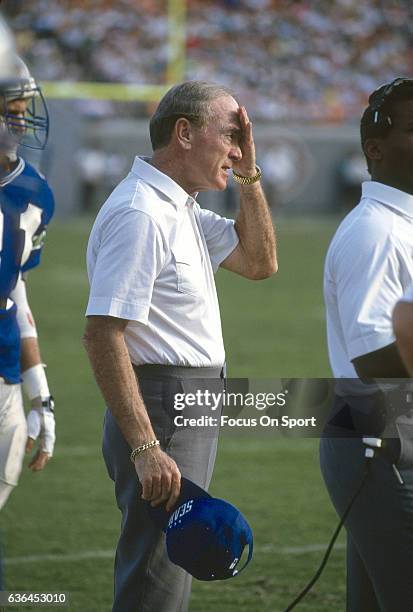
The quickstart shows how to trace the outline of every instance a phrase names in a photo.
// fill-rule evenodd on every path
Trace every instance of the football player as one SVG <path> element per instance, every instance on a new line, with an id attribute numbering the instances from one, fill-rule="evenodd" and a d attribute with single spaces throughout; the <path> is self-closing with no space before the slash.
<path id="1" fill-rule="evenodd" d="M 52 193 L 45 179 L 16 152 L 19 144 L 34 148 L 44 148 L 48 132 L 48 114 L 41 91 L 20 58 L 16 57 L 11 78 L 3 78 L 0 84 L 0 124 L 3 143 L 0 147 L 0 399 L 0 510 L 4 505 L 12 490 L 17 484 L 25 452 L 31 452 L 37 439 L 38 447 L 28 466 L 34 471 L 42 470 L 53 453 L 55 438 L 55 426 L 52 399 L 40 355 L 36 329 L 26 295 L 27 272 L 39 264 L 46 228 L 53 214 L 54 202 Z M 32 405 L 26 420 L 24 415 L 20 381 Z"/>

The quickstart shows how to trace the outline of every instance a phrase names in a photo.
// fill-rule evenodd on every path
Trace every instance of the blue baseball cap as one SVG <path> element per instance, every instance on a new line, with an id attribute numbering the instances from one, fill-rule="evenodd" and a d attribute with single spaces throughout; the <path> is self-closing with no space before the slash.
<path id="1" fill-rule="evenodd" d="M 164 506 L 154 508 L 148 503 L 147 507 L 150 517 L 157 526 L 165 532 L 167 552 L 171 561 L 185 570 L 199 580 L 210 581 L 230 578 L 240 573 L 251 560 L 253 552 L 253 536 L 251 528 L 242 514 L 236 507 L 224 500 L 213 497 L 203 489 L 188 479 L 182 477 L 180 496 L 172 511 L 166 512 Z M 248 556 L 242 567 L 237 568 L 246 545 L 249 547 Z"/>

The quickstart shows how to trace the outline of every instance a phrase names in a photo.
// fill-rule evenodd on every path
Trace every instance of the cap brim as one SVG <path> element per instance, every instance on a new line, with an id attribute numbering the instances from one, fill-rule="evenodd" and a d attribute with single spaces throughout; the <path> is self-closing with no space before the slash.
<path id="1" fill-rule="evenodd" d="M 182 477 L 181 480 L 181 486 L 179 498 L 173 508 L 168 513 L 165 509 L 165 503 L 157 507 L 152 507 L 148 501 L 147 504 L 147 510 L 150 517 L 154 524 L 162 530 L 166 530 L 170 516 L 175 510 L 187 501 L 191 499 L 202 498 L 209 498 L 213 497 L 209 493 L 189 479 Z"/>

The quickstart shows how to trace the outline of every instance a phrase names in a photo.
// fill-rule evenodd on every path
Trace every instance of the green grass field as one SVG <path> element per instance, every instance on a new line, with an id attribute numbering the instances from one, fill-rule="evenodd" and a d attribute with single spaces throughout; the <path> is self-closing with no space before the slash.
<path id="1" fill-rule="evenodd" d="M 6 588 L 16 590 L 66 591 L 70 593 L 70 610 L 77 612 L 107 612 L 111 609 L 113 557 L 121 517 L 115 506 L 112 484 L 106 475 L 100 451 L 100 439 L 103 405 L 93 380 L 81 342 L 88 285 L 83 257 L 91 221 L 79 221 L 55 225 L 49 231 L 42 268 L 31 275 L 30 282 L 31 304 L 38 323 L 44 360 L 49 364 L 48 376 L 56 402 L 58 443 L 55 456 L 44 473 L 33 475 L 25 468 L 19 485 L 1 515 L 2 536 L 6 558 Z M 315 571 L 323 552 L 317 546 L 326 544 L 337 522 L 319 474 L 317 440 L 251 436 L 222 436 L 211 492 L 239 506 L 251 523 L 255 536 L 254 560 L 245 573 L 232 580 L 215 583 L 194 582 L 190 612 L 281 612 Z M 322 265 L 327 245 L 338 219 L 316 219 L 279 220 L 278 234 L 280 270 L 277 276 L 264 282 L 252 283 L 225 272 L 218 273 L 218 283 L 230 376 L 245 376 L 251 378 L 312 377 L 329 375 L 325 341 L 322 295 Z M 328 612 L 344 610 L 344 554 L 342 538 L 321 580 L 298 609 L 305 611 Z"/>

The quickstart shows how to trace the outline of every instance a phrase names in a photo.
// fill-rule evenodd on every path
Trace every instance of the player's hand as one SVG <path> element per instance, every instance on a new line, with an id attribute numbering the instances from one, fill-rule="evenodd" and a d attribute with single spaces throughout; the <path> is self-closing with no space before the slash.
<path id="1" fill-rule="evenodd" d="M 28 467 L 33 471 L 39 471 L 43 469 L 50 458 L 52 457 L 55 443 L 55 420 L 53 411 L 54 403 L 50 397 L 48 406 L 40 405 L 32 408 L 27 416 L 28 439 L 26 445 L 26 454 L 33 450 L 36 440 L 38 440 L 38 449 L 34 456 L 31 460 Z"/>
<path id="2" fill-rule="evenodd" d="M 135 468 L 142 487 L 142 499 L 151 502 L 152 507 L 158 506 L 166 502 L 166 510 L 170 511 L 175 504 L 179 496 L 181 480 L 181 475 L 176 462 L 158 446 L 147 450 L 139 454 L 135 459 Z"/>
<path id="3" fill-rule="evenodd" d="M 245 108 L 246 107 L 240 106 L 238 110 L 239 117 L 241 128 L 240 146 L 242 154 L 242 159 L 238 162 L 234 162 L 233 165 L 235 172 L 243 176 L 254 176 L 256 173 L 256 160 L 255 145 L 253 137 L 252 126 Z"/>

